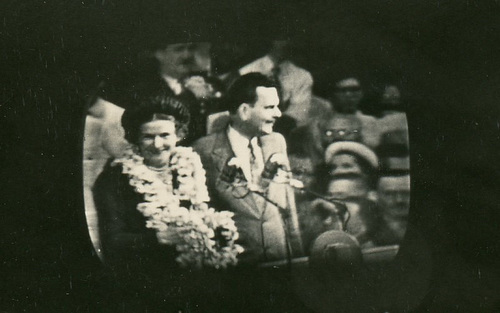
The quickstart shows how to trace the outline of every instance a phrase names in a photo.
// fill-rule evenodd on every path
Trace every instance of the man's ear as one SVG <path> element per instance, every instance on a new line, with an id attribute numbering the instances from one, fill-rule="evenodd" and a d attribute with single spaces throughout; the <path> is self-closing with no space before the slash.
<path id="1" fill-rule="evenodd" d="M 239 107 L 237 111 L 237 112 L 239 116 L 242 121 L 246 121 L 250 119 L 250 113 L 251 107 L 250 105 L 246 103 L 242 103 Z"/>

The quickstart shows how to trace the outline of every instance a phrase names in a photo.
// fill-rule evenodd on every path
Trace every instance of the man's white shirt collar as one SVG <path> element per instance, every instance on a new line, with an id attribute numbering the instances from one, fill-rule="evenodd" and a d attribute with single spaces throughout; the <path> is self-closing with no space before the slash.
<path id="1" fill-rule="evenodd" d="M 240 75 L 244 75 L 253 72 L 257 72 L 261 73 L 265 75 L 270 75 L 272 72 L 275 66 L 275 64 L 268 54 L 248 64 L 241 68 L 240 67 L 239 73 Z"/>
<path id="2" fill-rule="evenodd" d="M 245 136 L 235 129 L 230 125 L 229 126 L 227 131 L 227 135 L 232 149 L 236 157 L 241 160 L 241 167 L 244 174 L 248 182 L 252 181 L 251 169 L 250 162 L 251 156 L 251 152 L 249 146 L 250 142 L 250 138 Z"/>
<path id="3" fill-rule="evenodd" d="M 162 75 L 162 77 L 166 82 L 170 88 L 171 88 L 175 95 L 178 95 L 182 93 L 183 89 L 183 87 L 179 80 L 174 78 L 167 75 Z"/>

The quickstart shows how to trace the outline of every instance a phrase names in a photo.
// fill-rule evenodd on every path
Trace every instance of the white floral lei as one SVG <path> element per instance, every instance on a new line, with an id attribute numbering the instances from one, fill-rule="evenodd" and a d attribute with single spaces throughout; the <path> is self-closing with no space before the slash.
<path id="1" fill-rule="evenodd" d="M 216 212 L 213 208 L 208 208 L 209 197 L 205 182 L 205 172 L 198 155 L 190 147 L 177 147 L 173 150 L 169 168 L 165 170 L 160 179 L 159 173 L 147 167 L 143 162 L 144 158 L 134 151 L 136 147 L 130 146 L 125 151 L 122 157 L 114 160 L 113 165 L 121 165 L 123 174 L 128 175 L 130 184 L 137 192 L 144 195 L 144 202 L 138 204 L 137 209 L 147 218 L 146 227 L 154 229 L 158 232 L 164 232 L 170 227 L 177 227 L 182 241 L 175 246 L 179 254 L 176 260 L 181 266 L 200 268 L 204 267 L 223 268 L 237 264 L 237 255 L 243 251 L 242 247 L 234 242 L 238 239 L 238 233 L 232 217 L 234 213 L 227 211 Z M 181 206 L 180 200 L 188 200 L 192 205 L 188 208 Z M 177 187 L 175 189 L 173 182 L 174 177 L 173 173 L 177 174 L 175 178 Z"/>

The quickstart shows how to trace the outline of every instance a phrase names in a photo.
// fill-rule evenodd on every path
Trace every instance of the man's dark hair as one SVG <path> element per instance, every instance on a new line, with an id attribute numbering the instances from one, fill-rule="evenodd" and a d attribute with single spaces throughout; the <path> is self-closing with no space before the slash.
<path id="1" fill-rule="evenodd" d="M 190 122 L 190 114 L 185 104 L 183 103 L 177 98 L 167 92 L 160 92 L 155 95 L 133 99 L 132 104 L 129 108 L 125 110 L 121 120 L 122 125 L 125 131 L 125 139 L 131 143 L 137 143 L 141 125 L 154 120 L 169 120 L 174 121 L 178 136 L 186 136 L 189 122 Z"/>
<path id="2" fill-rule="evenodd" d="M 239 107 L 242 103 L 254 104 L 257 100 L 257 95 L 256 91 L 257 87 L 261 87 L 274 88 L 278 89 L 278 84 L 269 78 L 264 75 L 260 73 L 250 73 L 239 77 L 239 78 L 234 81 L 227 91 L 225 99 L 225 106 L 228 111 L 232 114 L 236 112 Z"/>

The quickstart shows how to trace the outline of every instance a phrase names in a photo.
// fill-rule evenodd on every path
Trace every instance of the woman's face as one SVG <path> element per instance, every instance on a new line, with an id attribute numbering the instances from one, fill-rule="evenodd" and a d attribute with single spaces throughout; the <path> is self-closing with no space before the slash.
<path id="1" fill-rule="evenodd" d="M 347 154 L 338 154 L 334 156 L 330 162 L 330 175 L 349 174 L 362 174 L 362 170 L 355 157 L 351 155 Z"/>
<path id="2" fill-rule="evenodd" d="M 160 168 L 168 164 L 172 150 L 176 145 L 178 138 L 176 134 L 176 130 L 174 121 L 164 120 L 156 120 L 143 124 L 140 128 L 138 144 L 141 154 L 144 158 L 144 163 L 150 166 Z"/>

